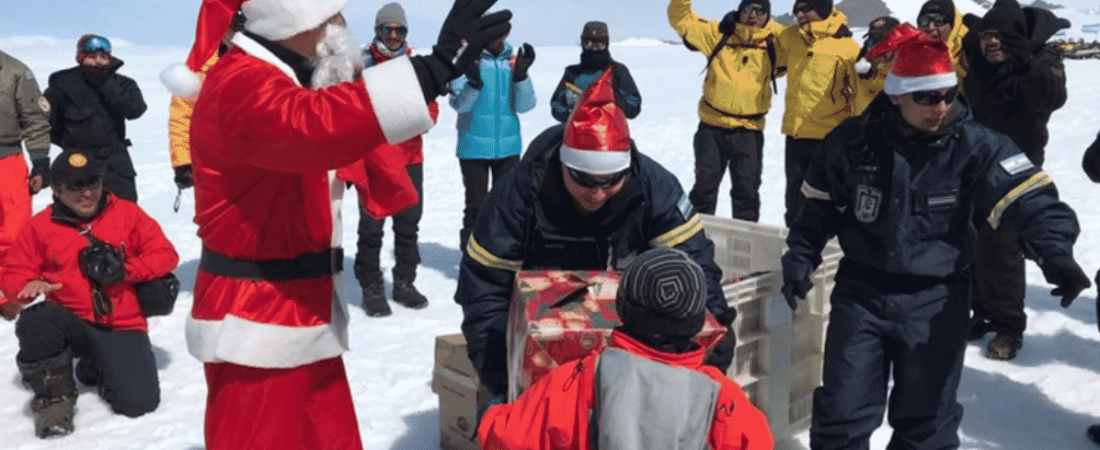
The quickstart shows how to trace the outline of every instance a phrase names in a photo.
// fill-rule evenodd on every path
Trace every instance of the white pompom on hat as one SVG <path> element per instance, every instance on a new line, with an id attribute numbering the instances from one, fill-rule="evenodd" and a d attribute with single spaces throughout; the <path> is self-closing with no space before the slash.
<path id="1" fill-rule="evenodd" d="M 611 81 L 613 69 L 609 67 L 602 75 L 585 90 L 566 123 L 560 154 L 561 162 L 567 167 L 594 175 L 604 175 L 618 173 L 630 167 L 631 161 L 629 131 L 625 115 L 616 103 Z"/>
<path id="2" fill-rule="evenodd" d="M 914 92 L 936 90 L 957 86 L 958 81 L 953 62 L 946 44 L 925 34 L 909 23 L 904 23 L 895 27 L 885 36 L 881 42 L 870 49 L 867 54 L 867 59 L 873 59 L 890 52 L 896 52 L 892 64 L 890 72 L 887 76 L 883 91 L 889 95 L 902 95 Z"/>

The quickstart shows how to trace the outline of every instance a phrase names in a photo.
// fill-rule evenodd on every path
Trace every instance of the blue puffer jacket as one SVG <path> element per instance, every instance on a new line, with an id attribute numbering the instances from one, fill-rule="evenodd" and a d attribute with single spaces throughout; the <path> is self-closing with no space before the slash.
<path id="1" fill-rule="evenodd" d="M 448 101 L 458 113 L 457 125 L 458 135 L 456 154 L 459 159 L 499 159 L 519 154 L 523 150 L 518 113 L 526 113 L 535 107 L 536 99 L 530 76 L 519 82 L 513 83 L 511 61 L 513 50 L 510 44 L 506 43 L 502 52 L 495 56 L 486 50 L 482 52 L 479 62 L 484 87 L 480 90 L 468 86 L 466 75 L 462 76 L 452 82 L 453 93 Z"/>

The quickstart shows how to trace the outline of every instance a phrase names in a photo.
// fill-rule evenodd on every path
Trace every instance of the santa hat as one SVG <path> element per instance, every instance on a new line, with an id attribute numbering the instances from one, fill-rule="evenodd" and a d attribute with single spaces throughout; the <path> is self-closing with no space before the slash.
<path id="1" fill-rule="evenodd" d="M 175 64 L 163 70 L 160 75 L 162 83 L 173 93 L 188 98 L 196 97 L 201 87 L 201 79 L 198 74 L 202 67 L 215 53 L 238 11 L 243 12 L 246 19 L 245 29 L 268 40 L 278 41 L 315 28 L 342 10 L 349 0 L 203 0 L 196 25 L 196 38 L 185 65 Z"/>
<path id="2" fill-rule="evenodd" d="M 889 95 L 902 95 L 919 91 L 937 90 L 957 86 L 957 75 L 946 44 L 925 34 L 908 22 L 895 27 L 876 45 L 868 51 L 867 58 L 873 60 L 889 52 L 895 52 L 890 72 L 887 76 L 883 91 Z"/>
<path id="3" fill-rule="evenodd" d="M 585 90 L 569 118 L 565 127 L 560 159 L 563 164 L 570 168 L 594 175 L 602 175 L 618 173 L 630 167 L 631 160 L 629 132 L 625 115 L 616 103 L 611 81 L 613 69 L 609 67 L 596 81 Z"/>

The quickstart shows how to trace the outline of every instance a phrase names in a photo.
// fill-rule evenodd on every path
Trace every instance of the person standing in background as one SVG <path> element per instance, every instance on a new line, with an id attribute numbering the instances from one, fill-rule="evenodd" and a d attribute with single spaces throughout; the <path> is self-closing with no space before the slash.
<path id="1" fill-rule="evenodd" d="M 690 0 L 671 0 L 667 10 L 669 22 L 686 44 L 702 52 L 707 57 L 706 76 L 698 109 L 700 123 L 694 137 L 695 183 L 688 196 L 698 213 L 714 214 L 720 185 L 725 171 L 729 171 L 732 186 L 730 192 L 733 218 L 756 222 L 759 218 L 760 201 L 759 192 L 762 169 L 765 117 L 771 106 L 776 70 L 775 66 L 777 54 L 776 35 L 782 31 L 782 26 L 770 19 L 770 0 L 742 0 L 737 10 L 731 11 L 718 21 L 701 18 L 692 11 Z"/>
<path id="2" fill-rule="evenodd" d="M 968 59 L 964 52 L 963 41 L 969 30 L 964 23 L 964 16 L 958 12 L 952 0 L 928 0 L 922 6 L 917 18 L 917 25 L 920 30 L 934 39 L 944 42 L 947 46 L 958 77 L 961 82 L 966 75 L 968 70 Z"/>
<path id="3" fill-rule="evenodd" d="M 551 114 L 560 122 L 564 122 L 572 111 L 580 94 L 606 70 L 611 67 L 614 76 L 613 81 L 616 101 L 628 119 L 636 117 L 641 112 L 641 96 L 629 71 L 625 65 L 612 59 L 609 50 L 609 31 L 606 22 L 590 21 L 583 26 L 581 37 L 582 50 L 579 64 L 568 65 L 551 98 Z"/>
<path id="4" fill-rule="evenodd" d="M 465 204 L 460 232 L 460 249 L 464 250 L 490 186 L 490 174 L 493 184 L 517 165 L 523 145 L 518 114 L 532 110 L 536 104 L 535 92 L 527 71 L 536 58 L 533 47 L 526 42 L 513 58 L 513 51 L 505 36 L 490 44 L 480 52 L 479 58 L 467 73 L 452 82 L 449 104 L 458 112 L 457 127 L 458 138 L 456 150 L 465 190 Z"/>

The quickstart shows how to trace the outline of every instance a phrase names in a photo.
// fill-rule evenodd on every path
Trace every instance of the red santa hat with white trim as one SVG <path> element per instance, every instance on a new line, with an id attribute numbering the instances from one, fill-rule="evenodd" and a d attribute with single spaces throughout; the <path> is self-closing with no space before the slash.
<path id="1" fill-rule="evenodd" d="M 163 70 L 160 75 L 162 83 L 173 93 L 188 98 L 196 98 L 201 87 L 201 79 L 198 74 L 204 65 L 215 53 L 238 11 L 242 12 L 246 18 L 245 29 L 264 38 L 274 41 L 279 41 L 315 28 L 342 10 L 349 0 L 203 0 L 196 25 L 196 39 L 185 64 L 175 64 Z"/>
<path id="2" fill-rule="evenodd" d="M 594 175 L 602 175 L 618 173 L 630 167 L 631 161 L 631 145 L 626 117 L 616 102 L 611 81 L 612 69 L 610 66 L 602 75 L 585 90 L 567 121 L 560 151 L 561 163 L 570 168 Z"/>
<path id="3" fill-rule="evenodd" d="M 914 92 L 944 89 L 957 86 L 958 81 L 953 62 L 946 44 L 925 34 L 909 23 L 904 23 L 895 27 L 885 36 L 881 42 L 870 49 L 867 54 L 867 58 L 872 60 L 890 52 L 896 52 L 892 62 L 891 70 L 887 76 L 883 91 L 889 95 L 902 95 Z"/>

